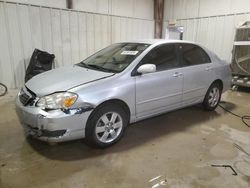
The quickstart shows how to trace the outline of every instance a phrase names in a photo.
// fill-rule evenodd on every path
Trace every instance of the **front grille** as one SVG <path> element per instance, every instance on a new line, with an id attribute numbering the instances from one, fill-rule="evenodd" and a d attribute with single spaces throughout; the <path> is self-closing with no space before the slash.
<path id="1" fill-rule="evenodd" d="M 26 90 L 25 90 L 22 88 L 19 95 L 19 99 L 20 101 L 24 106 L 29 104 L 30 102 L 34 100 L 35 96 L 34 96 Z"/>
<path id="2" fill-rule="evenodd" d="M 23 105 L 27 105 L 29 101 L 31 98 L 31 97 L 22 90 L 21 91 L 19 97 L 20 101 Z"/>

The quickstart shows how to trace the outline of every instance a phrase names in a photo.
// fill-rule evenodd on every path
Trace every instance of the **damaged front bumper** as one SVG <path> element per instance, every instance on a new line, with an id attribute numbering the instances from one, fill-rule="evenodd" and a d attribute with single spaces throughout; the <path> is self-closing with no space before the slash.
<path id="1" fill-rule="evenodd" d="M 16 111 L 22 125 L 26 134 L 30 135 L 40 140 L 50 142 L 60 142 L 77 139 L 84 138 L 85 136 L 85 128 L 88 118 L 91 113 L 93 109 L 84 110 L 80 108 L 69 109 L 65 111 L 59 109 L 57 110 L 45 111 L 38 107 L 34 106 L 24 106 L 17 95 L 16 102 Z"/>

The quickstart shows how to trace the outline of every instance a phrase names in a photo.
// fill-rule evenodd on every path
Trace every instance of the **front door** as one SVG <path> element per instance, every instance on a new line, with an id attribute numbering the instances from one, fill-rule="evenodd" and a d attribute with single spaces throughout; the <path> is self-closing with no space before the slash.
<path id="1" fill-rule="evenodd" d="M 177 56 L 175 44 L 164 44 L 153 49 L 143 58 L 140 64 L 156 64 L 156 72 L 136 76 L 136 114 L 137 118 L 141 118 L 145 117 L 159 113 L 177 108 L 181 106 L 182 98 L 182 94 L 183 74 L 182 74 L 178 58 Z"/>

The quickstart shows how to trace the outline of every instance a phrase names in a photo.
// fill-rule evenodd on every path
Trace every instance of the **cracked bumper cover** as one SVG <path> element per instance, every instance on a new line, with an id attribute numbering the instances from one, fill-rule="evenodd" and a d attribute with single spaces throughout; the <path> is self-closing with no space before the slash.
<path id="1" fill-rule="evenodd" d="M 16 110 L 17 114 L 26 134 L 30 135 L 40 140 L 50 142 L 60 142 L 77 139 L 84 138 L 85 136 L 85 127 L 89 116 L 93 109 L 87 109 L 87 111 L 81 109 L 77 109 L 67 110 L 67 112 L 60 110 L 54 110 L 46 112 L 38 107 L 30 106 L 24 106 L 20 101 L 18 97 L 16 99 Z"/>

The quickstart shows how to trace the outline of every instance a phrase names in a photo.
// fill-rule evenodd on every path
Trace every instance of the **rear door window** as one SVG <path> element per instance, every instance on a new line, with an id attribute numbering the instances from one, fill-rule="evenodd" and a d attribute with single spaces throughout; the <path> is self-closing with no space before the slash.
<path id="1" fill-rule="evenodd" d="M 200 47 L 196 45 L 190 44 L 179 44 L 179 49 L 181 53 L 181 57 L 183 66 L 187 66 L 198 65 L 202 64 L 211 63 L 211 61 L 207 53 Z"/>

